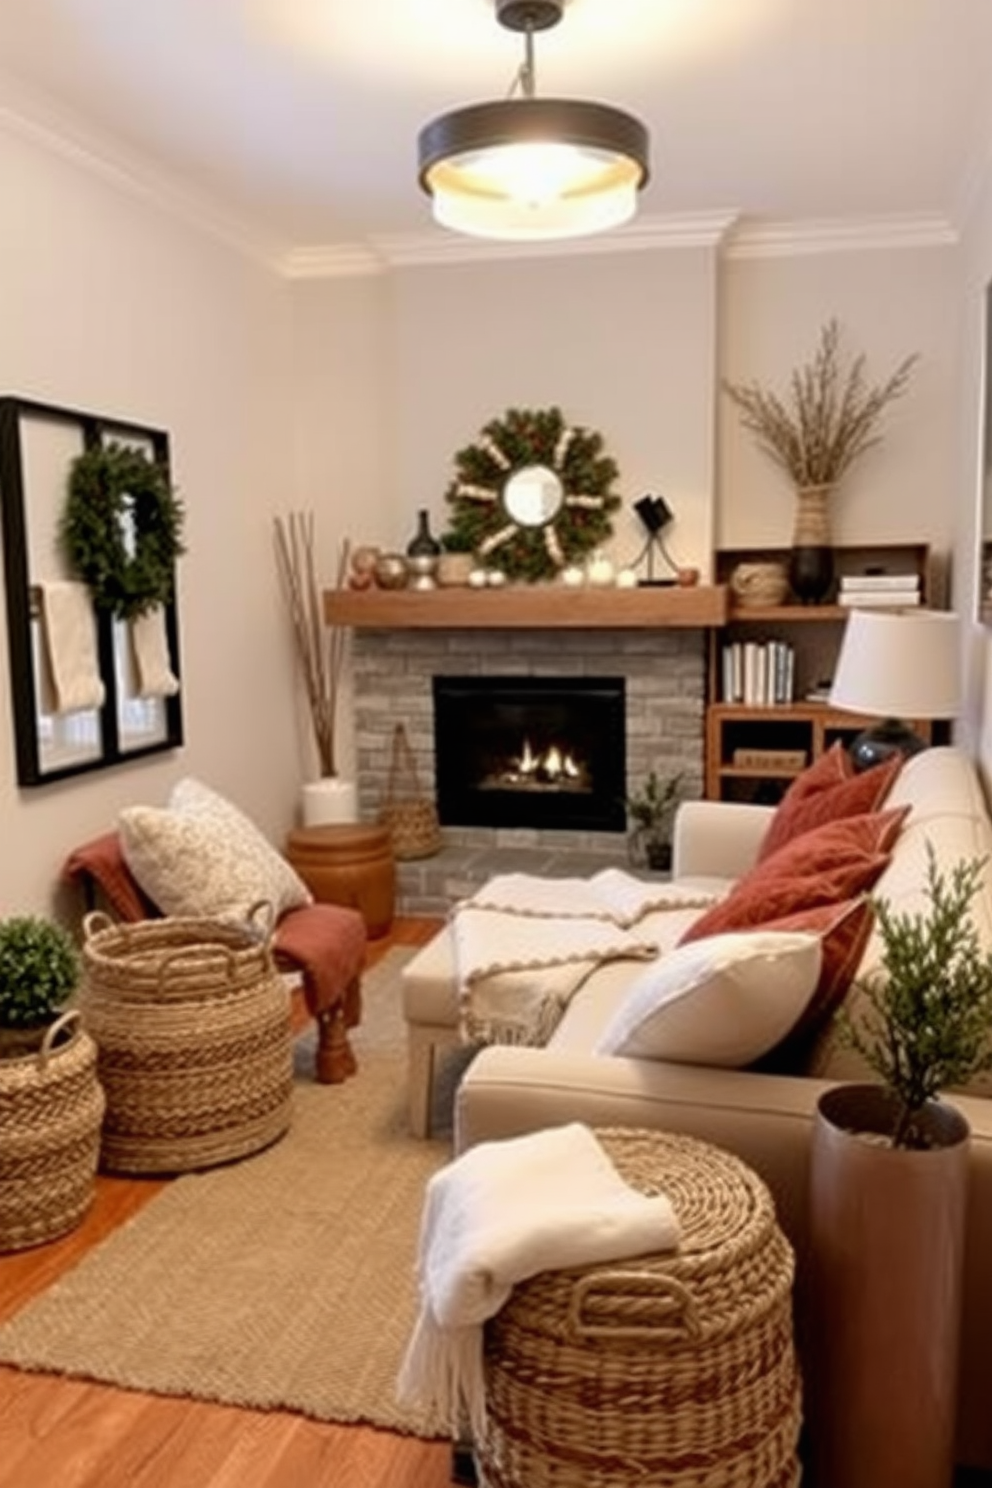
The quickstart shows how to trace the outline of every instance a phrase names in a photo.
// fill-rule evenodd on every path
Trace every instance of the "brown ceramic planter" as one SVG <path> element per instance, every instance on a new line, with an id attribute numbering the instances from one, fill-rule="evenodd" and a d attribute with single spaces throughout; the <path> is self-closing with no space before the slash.
<path id="1" fill-rule="evenodd" d="M 813 1127 L 810 1176 L 810 1333 L 806 1364 L 806 1408 L 812 1488 L 950 1488 L 952 1473 L 969 1129 L 963 1117 L 951 1106 L 935 1102 L 927 1113 L 937 1145 L 924 1151 L 891 1148 L 869 1134 L 891 1131 L 892 1103 L 882 1086 L 837 1086 L 821 1098 Z"/>

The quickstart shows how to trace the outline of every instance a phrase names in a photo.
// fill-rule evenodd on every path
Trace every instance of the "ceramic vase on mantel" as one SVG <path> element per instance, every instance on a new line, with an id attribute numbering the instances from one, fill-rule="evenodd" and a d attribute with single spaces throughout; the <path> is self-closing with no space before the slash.
<path id="1" fill-rule="evenodd" d="M 893 1115 L 892 1094 L 881 1085 L 839 1085 L 820 1097 L 813 1125 L 810 1160 L 808 1327 L 804 1370 L 810 1488 L 952 1488 L 969 1130 L 962 1114 L 946 1102 L 932 1101 L 923 1112 L 933 1145 L 924 1150 L 890 1146 Z"/>
<path id="2" fill-rule="evenodd" d="M 353 823 L 359 820 L 356 782 L 337 776 L 323 776 L 315 780 L 304 784 L 301 793 L 301 806 L 302 826 L 307 827 L 339 823 Z"/>
<path id="3" fill-rule="evenodd" d="M 817 604 L 825 601 L 833 583 L 834 565 L 829 512 L 829 499 L 834 487 L 826 484 L 798 488 L 795 494 L 796 504 L 792 543 L 788 566 L 788 577 L 794 595 L 802 604 Z"/>

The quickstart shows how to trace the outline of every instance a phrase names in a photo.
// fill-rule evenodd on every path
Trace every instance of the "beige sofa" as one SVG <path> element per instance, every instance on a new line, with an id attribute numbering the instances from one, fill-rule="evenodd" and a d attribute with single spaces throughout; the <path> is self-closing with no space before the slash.
<path id="1" fill-rule="evenodd" d="M 456 1141 L 460 1150 L 476 1143 L 576 1119 L 596 1126 L 631 1125 L 695 1134 L 735 1152 L 765 1177 L 798 1255 L 798 1309 L 802 1321 L 807 1170 L 810 1131 L 817 1098 L 832 1080 L 865 1077 L 854 1056 L 821 1039 L 815 1070 L 799 1077 L 592 1054 L 597 1037 L 640 966 L 634 961 L 601 965 L 587 978 L 546 1047 L 487 1047 L 476 1056 L 459 1084 L 456 1100 Z M 911 807 L 890 861 L 875 890 L 900 910 L 923 909 L 927 842 L 945 865 L 965 856 L 992 854 L 992 827 L 975 764 L 956 747 L 930 749 L 907 762 L 884 805 Z M 992 1469 L 992 1423 L 987 1380 L 992 1332 L 992 1100 L 971 1092 L 952 1097 L 971 1124 L 972 1144 L 957 1456 L 960 1462 Z M 675 882 L 725 888 L 750 865 L 769 819 L 769 808 L 691 801 L 680 808 L 674 842 Z M 404 980 L 404 1007 L 410 1038 L 411 1124 L 423 1131 L 436 1048 L 457 1039 L 450 942 L 446 932 L 413 958 Z M 982 942 L 992 947 L 992 867 L 972 911 Z M 672 911 L 651 925 L 672 946 L 700 909 Z M 879 945 L 873 935 L 861 959 L 861 972 L 878 960 Z"/>

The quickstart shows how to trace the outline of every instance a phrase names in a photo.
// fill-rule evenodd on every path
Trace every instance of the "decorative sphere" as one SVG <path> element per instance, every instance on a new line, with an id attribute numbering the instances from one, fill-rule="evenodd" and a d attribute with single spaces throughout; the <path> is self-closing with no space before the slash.
<path id="1" fill-rule="evenodd" d="M 638 583 L 638 579 L 635 569 L 628 567 L 624 567 L 617 572 L 616 579 L 616 584 L 618 588 L 628 589 L 636 587 Z"/>
<path id="2" fill-rule="evenodd" d="M 468 576 L 468 583 L 473 588 L 482 588 L 486 586 L 487 580 L 486 570 L 479 568 L 473 568 Z"/>
<path id="3" fill-rule="evenodd" d="M 581 587 L 585 581 L 585 574 L 582 568 L 574 565 L 570 565 L 562 570 L 561 577 L 564 584 L 569 587 Z"/>

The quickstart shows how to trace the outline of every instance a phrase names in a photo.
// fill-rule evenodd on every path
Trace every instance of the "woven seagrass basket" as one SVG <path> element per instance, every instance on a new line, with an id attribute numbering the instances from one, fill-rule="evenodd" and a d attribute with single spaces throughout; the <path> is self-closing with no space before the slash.
<path id="1" fill-rule="evenodd" d="M 776 1223 L 772 1201 L 764 1183 L 733 1156 L 695 1139 L 651 1131 L 610 1129 L 596 1133 L 621 1174 L 636 1190 L 668 1194 L 680 1221 L 679 1249 L 613 1265 L 544 1273 L 517 1287 L 500 1313 L 487 1324 L 485 1360 L 487 1436 L 476 1448 L 481 1479 L 487 1488 L 705 1488 L 796 1488 L 801 1478 L 797 1447 L 801 1418 L 801 1387 L 792 1334 L 793 1252 Z"/>
<path id="2" fill-rule="evenodd" d="M 178 1172 L 203 1168 L 249 1155 L 277 1141 L 291 1125 L 292 1045 L 289 993 L 275 969 L 271 951 L 271 911 L 268 907 L 265 930 L 204 919 L 174 917 L 119 925 L 97 912 L 85 917 L 84 976 L 79 1002 L 98 1049 L 98 1071 L 107 1099 L 100 1164 L 109 1171 L 141 1173 Z"/>
<path id="3" fill-rule="evenodd" d="M 46 1242 L 66 1233 L 81 1222 L 93 1199 L 105 1099 L 97 1079 L 97 1052 L 93 1040 L 78 1026 L 79 1012 L 74 1008 L 51 1024 L 38 1052 L 0 1062 L 0 1251 L 12 1251 Z M 65 1030 L 72 1029 L 68 1042 L 57 1042 Z"/>

